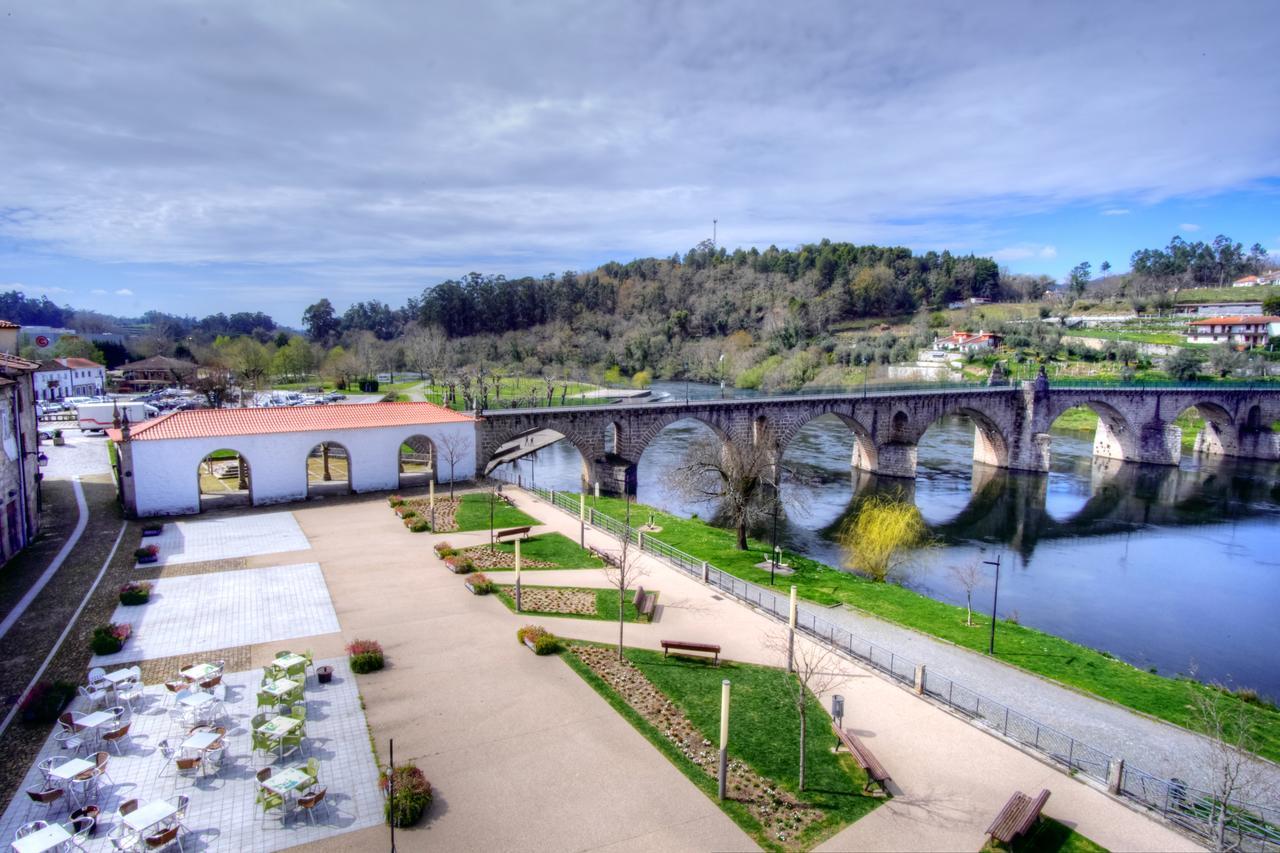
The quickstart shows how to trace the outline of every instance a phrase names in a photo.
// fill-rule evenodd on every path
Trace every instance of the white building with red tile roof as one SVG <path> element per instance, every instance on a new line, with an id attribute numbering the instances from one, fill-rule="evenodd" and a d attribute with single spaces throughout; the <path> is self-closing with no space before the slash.
<path id="1" fill-rule="evenodd" d="M 1280 284 L 1280 270 L 1271 270 L 1255 275 L 1246 276 L 1236 279 L 1233 283 L 1233 287 L 1241 287 L 1268 286 Z"/>
<path id="2" fill-rule="evenodd" d="M 42 362 L 34 374 L 35 392 L 38 400 L 58 400 L 71 396 L 98 396 L 104 393 L 106 384 L 105 367 L 91 360 L 77 357 L 61 357 Z"/>
<path id="3" fill-rule="evenodd" d="M 1257 316 L 1234 316 L 1212 317 L 1192 321 L 1188 327 L 1187 342 L 1205 344 L 1228 343 L 1241 348 L 1249 348 L 1267 345 L 1273 336 L 1280 336 L 1280 317 L 1261 315 Z"/>
<path id="4" fill-rule="evenodd" d="M 1000 335 L 979 330 L 978 334 L 965 331 L 954 331 L 948 337 L 935 339 L 933 347 L 934 350 L 950 350 L 968 352 L 997 348 L 1000 344 L 1002 339 Z"/>
<path id="5" fill-rule="evenodd" d="M 126 511 L 136 517 L 190 514 L 202 510 L 202 484 L 215 475 L 210 455 L 218 452 L 219 465 L 236 465 L 232 479 L 238 479 L 248 503 L 262 505 L 306 499 L 315 489 L 309 478 L 322 454 L 326 470 L 332 461 L 339 474 L 335 479 L 347 481 L 342 491 L 365 492 L 401 488 L 406 446 L 430 468 L 429 478 L 438 482 L 465 481 L 475 476 L 475 418 L 429 402 L 228 409 L 198 409 L 174 412 L 137 424 L 124 424 L 107 432 L 119 451 L 119 480 Z"/>

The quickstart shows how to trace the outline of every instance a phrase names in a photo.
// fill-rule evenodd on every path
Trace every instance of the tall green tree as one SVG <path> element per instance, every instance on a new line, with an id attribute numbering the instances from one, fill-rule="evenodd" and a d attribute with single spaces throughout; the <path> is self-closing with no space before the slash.
<path id="1" fill-rule="evenodd" d="M 341 324 L 331 303 L 327 298 L 323 298 L 305 309 L 303 315 L 303 323 L 308 336 L 312 341 L 327 342 L 335 338 L 341 329 Z"/>

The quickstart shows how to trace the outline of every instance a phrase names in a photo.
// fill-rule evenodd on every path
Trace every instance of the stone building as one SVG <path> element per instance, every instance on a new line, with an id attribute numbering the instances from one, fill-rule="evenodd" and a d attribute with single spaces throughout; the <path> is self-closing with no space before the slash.
<path id="1" fill-rule="evenodd" d="M 0 562 L 6 562 L 34 538 L 39 529 L 39 453 L 33 376 L 39 365 L 16 355 L 19 345 L 19 325 L 6 321 L 0 321 L 0 505 Z"/>

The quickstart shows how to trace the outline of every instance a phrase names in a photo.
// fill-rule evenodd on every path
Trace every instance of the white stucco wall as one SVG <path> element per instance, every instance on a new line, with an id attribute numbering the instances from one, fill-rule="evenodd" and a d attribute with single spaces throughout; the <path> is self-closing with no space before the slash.
<path id="1" fill-rule="evenodd" d="M 140 440 L 131 442 L 132 462 L 131 470 L 136 492 L 136 511 L 139 516 L 190 514 L 200 511 L 198 465 L 210 453 L 217 450 L 235 450 L 248 460 L 251 474 L 251 494 L 255 506 L 305 499 L 307 495 L 306 457 L 321 442 L 334 442 L 347 448 L 353 491 L 360 492 L 397 489 L 399 482 L 399 451 L 406 439 L 421 434 L 432 440 L 436 448 L 437 479 L 442 482 L 467 480 L 475 476 L 475 431 L 473 422 L 451 423 L 191 439 Z M 451 434 L 459 444 L 458 459 L 452 470 L 442 440 Z"/>

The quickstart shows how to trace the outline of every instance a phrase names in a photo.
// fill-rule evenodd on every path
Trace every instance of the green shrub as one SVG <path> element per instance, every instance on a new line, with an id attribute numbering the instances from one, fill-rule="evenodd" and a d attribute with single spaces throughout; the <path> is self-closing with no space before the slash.
<path id="1" fill-rule="evenodd" d="M 131 606 L 144 604 L 148 603 L 152 587 L 151 583 L 145 581 L 125 583 L 119 590 L 119 600 L 122 605 Z"/>
<path id="2" fill-rule="evenodd" d="M 357 674 L 365 674 L 383 669 L 385 665 L 384 652 L 379 643 L 375 641 L 355 639 L 347 647 L 350 669 Z"/>
<path id="3" fill-rule="evenodd" d="M 434 548 L 437 555 L 442 558 L 450 556 L 457 552 L 446 542 L 442 542 L 435 543 Z"/>
<path id="4" fill-rule="evenodd" d="M 517 639 L 519 643 L 523 644 L 527 639 L 535 641 L 538 636 L 547 633 L 545 629 L 540 626 L 534 625 L 525 625 L 517 630 Z"/>
<path id="5" fill-rule="evenodd" d="M 483 573 L 474 573 L 467 581 L 475 595 L 485 595 L 489 594 L 493 591 L 494 585 Z"/>
<path id="6" fill-rule="evenodd" d="M 467 574 L 475 570 L 474 562 L 470 558 L 455 552 L 449 556 L 445 557 L 444 561 L 451 571 L 457 574 Z"/>
<path id="7" fill-rule="evenodd" d="M 92 651 L 98 655 L 106 655 L 115 653 L 121 650 L 125 642 L 131 634 L 131 623 L 111 623 L 106 625 L 96 627 L 92 635 L 91 644 Z"/>
<path id="8" fill-rule="evenodd" d="M 415 533 L 430 532 L 431 528 L 429 520 L 417 518 L 407 525 L 409 530 Z"/>
<path id="9" fill-rule="evenodd" d="M 387 797 L 384 808 L 384 816 L 388 823 L 398 827 L 411 826 L 418 822 L 429 807 L 433 798 L 432 788 L 422 771 L 412 763 L 393 768 L 390 775 L 384 770 L 381 779 L 381 786 Z M 390 784 L 393 778 L 394 786 Z"/>
<path id="10" fill-rule="evenodd" d="M 139 561 L 158 556 L 159 549 L 157 545 L 151 544 L 137 548 L 135 551 L 135 559 Z"/>
<path id="11" fill-rule="evenodd" d="M 553 635 L 548 633 L 544 633 L 536 638 L 534 642 L 534 652 L 538 655 L 546 655 L 558 653 L 561 647 L 559 639 Z"/>
<path id="12" fill-rule="evenodd" d="M 390 506 L 394 508 L 402 505 L 406 502 L 403 497 L 399 495 L 391 495 L 388 499 Z"/>

